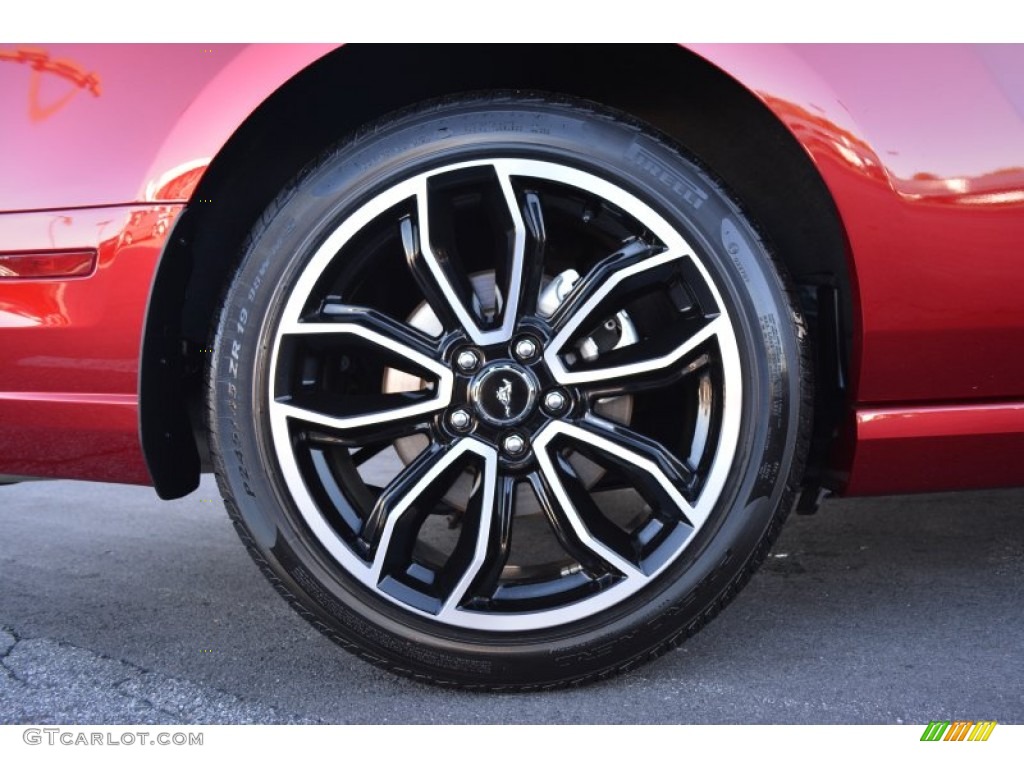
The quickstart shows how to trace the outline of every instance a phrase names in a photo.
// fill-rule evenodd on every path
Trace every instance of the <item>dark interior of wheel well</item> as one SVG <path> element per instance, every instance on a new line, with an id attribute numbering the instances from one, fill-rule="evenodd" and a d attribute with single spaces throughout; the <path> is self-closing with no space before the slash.
<path id="1" fill-rule="evenodd" d="M 146 328 L 140 401 L 143 445 L 159 494 L 168 499 L 194 489 L 204 444 L 202 373 L 220 302 L 245 239 L 260 214 L 298 170 L 339 139 L 364 124 L 421 101 L 472 91 L 507 89 L 560 93 L 593 100 L 633 115 L 665 133 L 697 155 L 739 199 L 800 288 L 801 302 L 818 340 L 818 399 L 809 480 L 814 485 L 826 470 L 828 450 L 841 416 L 843 373 L 849 353 L 852 310 L 843 231 L 830 196 L 804 150 L 760 102 L 736 82 L 691 52 L 677 46 L 567 45 L 351 45 L 337 50 L 291 80 L 270 98 L 242 125 L 210 166 L 193 198 L 211 201 L 189 206 L 178 222 L 160 267 Z"/>

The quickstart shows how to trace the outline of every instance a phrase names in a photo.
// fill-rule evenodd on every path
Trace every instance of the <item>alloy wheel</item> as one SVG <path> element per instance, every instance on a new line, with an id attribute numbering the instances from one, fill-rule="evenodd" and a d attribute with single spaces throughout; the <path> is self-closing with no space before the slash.
<path id="1" fill-rule="evenodd" d="M 327 558 L 374 595 L 438 625 L 501 633 L 553 628 L 593 616 L 639 592 L 682 556 L 712 514 L 733 465 L 740 426 L 743 379 L 733 320 L 696 244 L 629 188 L 568 164 L 502 155 L 439 166 L 401 180 L 367 200 L 329 230 L 297 276 L 273 328 L 265 394 L 272 454 L 291 503 Z"/>

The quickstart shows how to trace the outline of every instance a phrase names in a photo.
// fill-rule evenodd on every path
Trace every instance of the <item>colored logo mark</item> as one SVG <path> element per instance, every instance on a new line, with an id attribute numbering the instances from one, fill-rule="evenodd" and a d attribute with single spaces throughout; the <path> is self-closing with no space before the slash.
<path id="1" fill-rule="evenodd" d="M 997 723 L 996 721 L 930 721 L 921 737 L 920 741 L 987 741 Z"/>
<path id="2" fill-rule="evenodd" d="M 100 77 L 94 72 L 88 72 L 75 62 L 62 59 L 51 59 L 49 54 L 45 50 L 30 48 L 18 48 L 14 50 L 0 50 L 0 62 L 6 61 L 28 65 L 32 70 L 29 83 L 29 117 L 35 123 L 48 118 L 65 106 L 81 90 L 89 91 L 95 97 L 101 96 Z M 76 87 L 69 90 L 61 97 L 48 104 L 43 104 L 41 97 L 41 76 L 45 73 L 53 74 L 68 81 Z"/>

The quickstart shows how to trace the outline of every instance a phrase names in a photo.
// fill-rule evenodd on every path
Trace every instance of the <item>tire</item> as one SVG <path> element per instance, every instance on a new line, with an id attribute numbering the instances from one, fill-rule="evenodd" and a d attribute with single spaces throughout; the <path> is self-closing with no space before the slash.
<path id="1" fill-rule="evenodd" d="M 692 158 L 647 127 L 592 104 L 552 97 L 492 94 L 431 103 L 390 117 L 341 143 L 303 172 L 266 211 L 251 235 L 222 306 L 209 376 L 209 418 L 216 473 L 227 508 L 251 554 L 280 593 L 324 634 L 371 662 L 408 676 L 442 684 L 491 689 L 536 689 L 596 680 L 652 659 L 696 632 L 732 598 L 764 557 L 791 505 L 807 451 L 811 391 L 804 328 L 785 280 L 738 203 Z"/>

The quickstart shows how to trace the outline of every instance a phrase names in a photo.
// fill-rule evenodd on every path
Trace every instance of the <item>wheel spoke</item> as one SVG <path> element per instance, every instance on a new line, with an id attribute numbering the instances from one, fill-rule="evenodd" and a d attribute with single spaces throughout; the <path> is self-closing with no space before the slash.
<path id="1" fill-rule="evenodd" d="M 417 516 L 427 515 L 439 503 L 454 480 L 477 455 L 486 458 L 488 451 L 493 451 L 475 440 L 465 439 L 446 449 L 436 444 L 432 445 L 401 471 L 382 492 L 366 521 L 361 535 L 372 558 L 372 573 L 376 584 L 386 574 L 389 566 L 395 567 L 410 560 L 418 529 Z"/>
<path id="2" fill-rule="evenodd" d="M 542 289 L 544 272 L 544 259 L 547 235 L 540 198 L 535 192 L 525 192 L 522 215 L 527 235 L 523 257 L 521 289 L 519 293 L 518 313 L 520 317 L 533 315 L 537 312 L 538 300 Z"/>
<path id="3" fill-rule="evenodd" d="M 535 446 L 539 470 L 531 479 L 536 494 L 560 542 L 567 552 L 589 570 L 599 572 L 610 566 L 627 579 L 644 578 L 641 569 L 623 553 L 624 542 L 602 525 L 603 518 L 570 466 L 559 457 L 553 460 L 546 449 L 547 440 L 542 437 Z M 611 542 L 600 538 L 601 533 L 610 538 Z M 590 530 L 596 526 L 598 531 Z"/>
<path id="4" fill-rule="evenodd" d="M 312 336 L 350 338 L 403 358 L 438 375 L 448 369 L 436 360 L 437 350 L 431 339 L 420 332 L 375 310 L 326 301 L 314 319 L 308 319 L 282 325 L 281 334 L 285 336 Z"/>
<path id="5" fill-rule="evenodd" d="M 447 407 L 451 401 L 453 378 L 451 371 L 435 359 L 435 351 L 427 338 L 418 332 L 375 311 L 338 304 L 326 304 L 315 321 L 299 321 L 283 327 L 281 332 L 286 341 L 307 337 L 372 349 L 378 354 L 395 360 L 395 365 L 407 365 L 430 374 L 437 381 L 431 388 L 416 392 L 383 394 L 378 391 L 361 394 L 338 394 L 321 390 L 309 392 L 286 385 L 277 388 L 270 406 L 273 415 L 295 418 L 339 432 L 351 439 L 353 432 L 375 434 L 380 439 L 387 435 L 406 434 L 429 415 Z"/>
<path id="6" fill-rule="evenodd" d="M 367 340 L 425 367 L 429 365 L 426 361 L 435 361 L 435 367 L 444 367 L 436 364 L 437 350 L 434 340 L 418 330 L 404 323 L 399 322 L 376 310 L 328 300 L 323 303 L 316 320 L 308 319 L 295 324 L 283 332 L 297 335 L 335 333 L 334 327 L 341 324 L 353 325 L 366 329 Z M 372 339 L 368 334 L 376 334 Z"/>
<path id="7" fill-rule="evenodd" d="M 295 419 L 315 428 L 306 430 L 306 437 L 312 443 L 332 443 L 348 447 L 357 447 L 386 440 L 391 441 L 426 431 L 433 413 L 440 409 L 433 399 L 408 405 L 401 404 L 407 402 L 402 394 L 388 395 L 370 395 L 361 397 L 345 396 L 344 404 L 351 411 L 356 411 L 357 415 L 336 415 L 330 411 L 337 411 L 338 399 L 332 396 L 304 396 L 296 403 L 271 403 L 271 415 L 276 418 Z"/>
<path id="8" fill-rule="evenodd" d="M 416 500 L 430 484 L 436 482 L 446 467 L 458 458 L 458 453 L 450 453 L 445 463 L 441 463 L 445 457 L 439 447 L 432 445 L 402 470 L 382 491 L 365 522 L 360 535 L 366 544 L 369 552 L 383 556 L 386 552 L 386 547 L 380 547 L 381 538 L 389 521 L 394 524 L 392 517 L 398 516 Z M 441 494 L 435 494 L 439 499 Z"/>
<path id="9" fill-rule="evenodd" d="M 400 234 L 408 266 L 420 290 L 445 331 L 450 331 L 457 328 L 475 329 L 479 332 L 475 317 L 466 309 L 473 304 L 473 289 L 465 274 L 456 268 L 450 259 L 441 259 L 430 246 L 422 227 L 417 225 L 411 217 L 404 217 L 399 222 Z M 423 191 L 416 196 L 419 221 L 426 222 L 428 218 L 426 184 L 424 181 Z"/>
<path id="10" fill-rule="evenodd" d="M 706 372 L 712 360 L 710 354 L 702 353 L 686 360 L 685 365 L 673 365 L 621 378 L 611 377 L 600 378 L 583 386 L 591 402 L 604 399 L 636 394 L 669 386 L 689 376 Z M 617 354 L 621 350 L 615 350 L 603 357 L 607 360 L 616 363 L 622 360 Z M 616 365 L 608 365 L 614 371 Z M 687 357 L 689 352 L 681 356 Z"/>
<path id="11" fill-rule="evenodd" d="M 407 216 L 400 221 L 401 237 L 408 264 L 427 301 L 445 329 L 461 328 L 474 343 L 481 345 L 500 343 L 508 340 L 521 313 L 524 285 L 533 286 L 533 303 L 539 290 L 542 272 L 543 225 L 536 196 L 528 197 L 521 209 L 505 163 L 496 162 L 488 168 L 496 174 L 488 184 L 496 184 L 498 189 L 484 195 L 485 207 L 498 232 L 493 263 L 496 289 L 502 299 L 491 322 L 481 315 L 478 299 L 466 271 L 453 255 L 437 242 L 431 203 L 431 178 L 426 178 L 417 188 L 415 221 Z M 523 214 L 531 225 L 529 230 Z M 527 268 L 527 256 L 532 259 Z"/>
<path id="12" fill-rule="evenodd" d="M 483 479 L 470 500 L 469 507 L 463 517 L 464 535 L 450 560 L 448 568 L 458 575 L 458 581 L 451 590 L 438 616 L 445 619 L 462 604 L 469 595 L 489 596 L 494 592 L 510 552 L 515 488 L 514 478 L 497 475 L 497 454 L 492 451 L 486 458 Z"/>
<path id="13" fill-rule="evenodd" d="M 579 370 L 551 370 L 555 379 L 565 385 L 572 384 L 598 388 L 603 384 L 613 382 L 631 391 L 659 387 L 676 380 L 695 367 L 691 365 L 676 369 L 677 365 L 704 344 L 713 339 L 728 328 L 728 323 L 720 316 L 693 324 L 693 330 L 679 339 L 663 338 L 660 344 L 653 341 L 644 341 L 603 354 L 596 365 L 583 367 Z"/>
<path id="14" fill-rule="evenodd" d="M 593 313 L 594 309 L 607 297 L 618 284 L 635 275 L 653 270 L 681 257 L 683 253 L 672 253 L 640 240 L 633 240 L 597 264 L 575 284 L 551 318 L 551 324 L 555 332 L 551 347 L 558 347 L 564 344 Z"/>
<path id="15" fill-rule="evenodd" d="M 697 479 L 693 471 L 658 443 L 626 427 L 594 417 L 588 417 L 582 426 L 564 423 L 554 424 L 552 431 L 559 434 L 563 442 L 589 458 L 616 469 L 641 496 L 654 508 L 671 517 L 677 509 L 684 523 L 694 528 L 699 527 L 706 518 L 708 511 L 699 505 L 695 506 L 689 499 Z"/>
<path id="16" fill-rule="evenodd" d="M 494 219 L 505 221 L 503 242 L 497 244 L 495 256 L 495 281 L 504 298 L 499 329 L 490 335 L 493 343 L 504 341 L 510 338 L 519 315 L 522 297 L 527 231 L 516 195 L 508 174 L 501 163 L 495 163 L 497 180 L 501 193 L 500 203 L 496 200 L 492 203 Z"/>
<path id="17" fill-rule="evenodd" d="M 615 300 L 615 294 L 621 291 L 637 297 L 654 287 L 662 287 L 676 278 L 676 268 L 688 257 L 682 250 L 657 252 L 657 248 L 635 240 L 600 263 L 575 285 L 552 319 L 556 332 L 545 353 L 545 359 L 555 380 L 564 385 L 595 385 L 629 378 L 628 386 L 632 390 L 661 386 L 686 373 L 669 370 L 705 343 L 728 330 L 728 321 L 715 311 L 705 315 L 695 312 L 692 304 L 678 308 L 680 319 L 646 338 L 601 353 L 596 360 L 578 362 L 576 354 L 564 350 L 591 323 L 596 323 L 603 317 L 611 317 L 623 307 L 624 299 Z"/>

